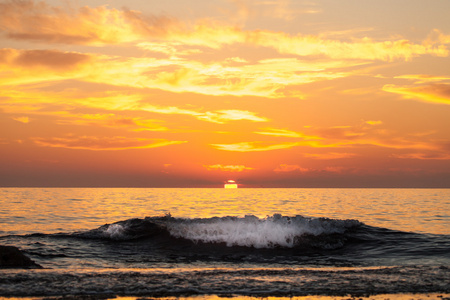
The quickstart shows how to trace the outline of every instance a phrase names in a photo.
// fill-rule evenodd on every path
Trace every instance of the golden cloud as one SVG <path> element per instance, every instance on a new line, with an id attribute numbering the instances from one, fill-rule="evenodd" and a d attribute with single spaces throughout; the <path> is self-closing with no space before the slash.
<path id="1" fill-rule="evenodd" d="M 118 115 L 112 113 L 108 114 L 76 114 L 64 113 L 59 115 L 61 119 L 56 122 L 59 124 L 69 124 L 89 126 L 95 126 L 117 128 L 124 128 L 129 129 L 135 131 L 168 131 L 168 128 L 160 125 L 161 121 L 157 120 L 146 119 L 139 117 L 130 117 Z"/>
<path id="2" fill-rule="evenodd" d="M 253 112 L 238 110 L 217 110 L 219 111 L 206 112 L 202 115 L 198 115 L 197 117 L 199 120 L 203 120 L 222 124 L 229 121 L 235 121 L 244 120 L 256 122 L 265 122 L 269 121 L 268 119 L 263 117 L 259 117 Z"/>
<path id="3" fill-rule="evenodd" d="M 368 120 L 370 121 L 365 121 L 366 124 L 371 125 L 379 125 L 383 124 L 383 122 L 379 120 Z"/>
<path id="4" fill-rule="evenodd" d="M 139 149 L 154 148 L 185 143 L 187 141 L 171 141 L 163 139 L 155 139 L 133 138 L 122 137 L 118 136 L 114 137 L 105 137 L 83 136 L 78 137 L 70 136 L 69 137 L 59 138 L 56 137 L 52 138 L 34 138 L 33 140 L 37 145 L 45 147 L 52 147 L 73 149 L 90 150 L 100 151 L 105 150 L 116 150 Z"/>
<path id="5" fill-rule="evenodd" d="M 311 170 L 308 168 L 304 168 L 298 165 L 292 165 L 284 164 L 280 164 L 274 171 L 278 173 L 292 172 L 297 171 L 303 173 L 309 172 Z"/>
<path id="6" fill-rule="evenodd" d="M 8 100 L 3 101 L 1 106 L 4 111 L 8 113 L 22 113 L 26 111 L 29 113 L 45 115 L 58 115 L 60 118 L 60 123 L 67 123 L 82 125 L 96 125 L 110 127 L 130 127 L 137 126 L 136 130 L 147 130 L 162 131 L 167 129 L 160 125 L 158 120 L 150 120 L 142 118 L 121 116 L 111 113 L 107 114 L 103 113 L 91 114 L 76 114 L 67 112 L 79 108 L 91 108 L 112 111 L 122 111 L 149 112 L 158 114 L 175 115 L 187 115 L 202 121 L 222 124 L 234 121 L 269 122 L 269 118 L 259 116 L 254 112 L 234 109 L 230 110 L 200 111 L 200 110 L 179 108 L 175 106 L 159 106 L 148 104 L 142 101 L 143 95 L 118 92 L 113 91 L 101 93 L 97 96 L 83 97 L 70 89 L 66 91 L 57 93 L 47 92 L 18 91 L 10 90 L 0 90 L 0 96 Z M 59 112 L 54 112 L 55 105 L 58 106 Z"/>
<path id="7" fill-rule="evenodd" d="M 405 39 L 399 40 L 376 42 L 369 38 L 355 39 L 351 42 L 344 42 L 337 40 L 324 39 L 319 36 L 295 35 L 290 35 L 286 33 L 263 30 L 246 31 L 235 26 L 229 26 L 208 21 L 203 20 L 195 25 L 192 31 L 178 31 L 174 34 L 169 34 L 166 38 L 172 41 L 180 42 L 185 44 L 203 46 L 217 49 L 224 45 L 236 44 L 237 43 L 272 48 L 283 54 L 292 54 L 300 56 L 310 56 L 323 55 L 335 59 L 353 59 L 370 60 L 393 61 L 399 59 L 406 60 L 422 55 L 448 56 L 449 52 L 447 48 L 443 45 L 438 46 L 425 42 L 421 44 L 415 44 Z"/>
<path id="8" fill-rule="evenodd" d="M 309 168 L 305 168 L 298 165 L 280 164 L 278 167 L 273 170 L 274 172 L 279 173 L 289 173 L 293 172 L 306 173 L 325 173 L 323 172 L 330 173 L 342 173 L 347 170 L 346 169 L 342 167 L 325 167 L 321 169 Z"/>
<path id="9" fill-rule="evenodd" d="M 31 122 L 30 121 L 29 117 L 25 116 L 21 116 L 23 117 L 13 117 L 13 120 L 23 123 L 27 124 L 27 123 Z"/>
<path id="10" fill-rule="evenodd" d="M 387 85 L 383 86 L 383 91 L 394 93 L 402 95 L 405 99 L 417 99 L 426 102 L 450 105 L 450 84 L 435 84 L 423 86 L 399 86 L 391 84 Z"/>
<path id="11" fill-rule="evenodd" d="M 330 160 L 335 159 L 350 158 L 356 156 L 356 154 L 352 153 L 351 153 L 331 152 L 329 153 L 303 153 L 303 156 L 309 158 L 313 158 L 323 160 Z"/>
<path id="12" fill-rule="evenodd" d="M 0 85 L 18 85 L 31 83 L 57 80 L 61 80 L 69 78 L 76 78 L 86 72 L 88 66 L 93 63 L 93 58 L 91 55 L 74 52 L 65 52 L 54 50 L 19 50 L 6 48 L 0 50 L 0 65 L 3 69 L 0 73 Z"/>
<path id="13" fill-rule="evenodd" d="M 437 76 L 426 74 L 409 74 L 407 75 L 402 75 L 393 77 L 395 78 L 402 79 L 406 79 L 415 81 L 415 84 L 420 84 L 432 82 L 448 81 L 450 78 L 449 76 Z"/>
<path id="14" fill-rule="evenodd" d="M 321 55 L 334 59 L 350 59 L 392 61 L 397 59 L 404 60 L 410 60 L 414 57 L 422 55 L 448 56 L 448 50 L 445 45 L 449 37 L 439 33 L 438 38 L 433 39 L 429 38 L 420 45 L 404 39 L 381 41 L 374 41 L 369 38 L 355 39 L 350 42 L 327 39 L 317 36 L 299 34 L 295 35 L 267 30 L 244 30 L 236 26 L 231 26 L 208 20 L 200 20 L 192 24 L 187 24 L 166 16 L 145 16 L 138 11 L 112 9 L 105 6 L 92 8 L 85 6 L 77 10 L 51 6 L 42 2 L 37 3 L 30 0 L 9 2 L 0 4 L 0 27 L 9 38 L 70 44 L 86 44 L 97 45 L 148 41 L 149 39 L 160 40 L 171 43 L 178 43 L 219 49 L 225 45 L 236 44 L 244 44 L 272 48 L 283 54 L 291 54 L 301 56 L 316 56 Z"/>
<path id="15" fill-rule="evenodd" d="M 174 114 L 189 115 L 194 117 L 201 121 L 205 121 L 222 124 L 231 121 L 238 121 L 243 120 L 255 122 L 265 122 L 270 121 L 266 118 L 257 116 L 256 113 L 247 111 L 239 110 L 225 110 L 209 111 L 203 112 L 194 110 L 184 109 L 172 106 L 170 107 L 166 107 L 150 105 L 143 105 L 140 109 L 145 111 L 163 114 Z"/>
<path id="16" fill-rule="evenodd" d="M 204 166 L 208 171 L 215 170 L 230 172 L 241 172 L 249 170 L 254 170 L 254 168 L 243 166 L 245 165 L 225 165 L 217 164 L 215 165 L 204 165 Z"/>
<path id="17" fill-rule="evenodd" d="M 397 138 L 393 132 L 389 133 L 376 127 L 384 123 L 379 120 L 369 120 L 355 126 L 335 126 L 320 128 L 312 128 L 314 127 L 305 128 L 309 133 L 299 132 L 283 129 L 268 128 L 264 131 L 254 132 L 260 134 L 288 138 L 295 141 L 293 146 L 302 146 L 316 148 L 342 148 L 360 146 L 373 146 L 397 149 L 418 149 L 437 150 L 442 147 L 434 141 L 427 141 L 423 139 L 423 134 L 416 135 L 412 134 L 407 137 L 403 136 Z M 306 156 L 322 159 L 327 159 L 346 158 L 355 155 L 350 153 L 334 152 L 326 154 L 306 154 Z"/>
<path id="18" fill-rule="evenodd" d="M 43 2 L 37 2 L 29 0 L 0 3 L 0 28 L 12 39 L 39 41 L 50 43 L 96 45 L 124 43 L 141 39 L 143 35 L 158 36 L 164 33 L 173 21 L 167 17 L 154 16 L 147 18 L 135 11 L 113 9 L 103 6 L 92 8 L 86 6 L 76 9 L 51 6 Z"/>
<path id="19" fill-rule="evenodd" d="M 88 82 L 136 88 L 149 88 L 160 89 L 176 93 L 191 92 L 209 95 L 233 95 L 238 96 L 249 95 L 274 98 L 292 95 L 292 92 L 284 89 L 289 86 L 339 78 L 352 75 L 346 72 L 328 71 L 328 69 L 349 67 L 361 64 L 346 62 L 337 63 L 315 62 L 302 62 L 298 59 L 261 61 L 254 63 L 247 63 L 241 62 L 239 66 L 230 67 L 228 62 L 203 63 L 184 59 L 129 58 L 72 52 L 64 52 L 53 50 L 27 50 L 1 49 L 0 54 L 0 64 L 9 71 L 0 73 L 0 84 L 16 85 L 72 79 Z"/>
<path id="20" fill-rule="evenodd" d="M 292 131 L 287 129 L 266 128 L 265 127 L 264 131 L 259 131 L 254 133 L 258 134 L 271 136 L 286 137 L 298 138 L 309 139 L 323 139 L 319 136 L 307 135 L 301 132 Z"/>
<path id="21" fill-rule="evenodd" d="M 242 143 L 226 144 L 211 144 L 212 147 L 219 150 L 229 151 L 242 152 L 268 151 L 275 150 L 292 148 L 293 147 L 300 145 L 300 143 L 293 142 L 280 143 L 256 142 L 240 142 Z"/>
<path id="22" fill-rule="evenodd" d="M 428 160 L 450 160 L 450 154 L 448 153 L 408 153 L 404 154 L 393 154 L 392 156 L 396 158 L 403 159 L 409 159 Z"/>

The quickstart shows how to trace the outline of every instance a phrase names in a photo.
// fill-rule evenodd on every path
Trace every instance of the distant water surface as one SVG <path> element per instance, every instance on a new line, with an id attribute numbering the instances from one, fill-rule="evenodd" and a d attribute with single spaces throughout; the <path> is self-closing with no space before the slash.
<path id="1" fill-rule="evenodd" d="M 116 188 L 4 188 L 0 190 L 0 234 L 52 233 L 88 229 L 108 223 L 133 218 L 141 218 L 147 216 L 157 216 L 169 213 L 173 216 L 185 218 L 199 218 L 253 215 L 260 217 L 276 214 L 291 216 L 299 215 L 315 217 L 323 217 L 343 219 L 356 219 L 368 225 L 398 230 L 422 233 L 450 234 L 450 189 L 232 189 L 172 189 Z"/>

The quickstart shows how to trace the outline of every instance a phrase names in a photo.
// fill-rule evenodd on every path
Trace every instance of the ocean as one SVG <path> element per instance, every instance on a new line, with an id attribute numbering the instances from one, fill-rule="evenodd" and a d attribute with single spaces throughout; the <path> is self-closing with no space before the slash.
<path id="1" fill-rule="evenodd" d="M 450 299 L 450 189 L 213 189 L 79 188 L 0 188 L 0 245 L 16 246 L 43 269 L 0 269 L 0 298 L 119 298 L 130 299 L 153 298 L 214 299 L 218 297 L 253 298 L 344 299 L 351 297 L 378 299 Z"/>

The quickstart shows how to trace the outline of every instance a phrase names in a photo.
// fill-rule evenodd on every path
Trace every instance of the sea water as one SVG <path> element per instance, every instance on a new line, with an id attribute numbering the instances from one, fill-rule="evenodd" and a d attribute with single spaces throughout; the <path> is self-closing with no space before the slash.
<path id="1" fill-rule="evenodd" d="M 106 297 L 127 296 L 142 297 L 245 296 L 250 297 L 335 296 L 400 295 L 405 293 L 443 297 L 450 292 L 450 189 L 173 189 L 81 188 L 2 188 L 0 192 L 0 244 L 17 246 L 44 269 L 0 269 L 0 297 L 53 297 L 76 296 Z"/>

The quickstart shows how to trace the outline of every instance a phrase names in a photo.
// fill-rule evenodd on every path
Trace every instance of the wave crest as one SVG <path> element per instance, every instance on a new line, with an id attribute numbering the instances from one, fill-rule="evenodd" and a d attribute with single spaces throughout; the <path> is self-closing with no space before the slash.
<path id="1" fill-rule="evenodd" d="M 250 215 L 243 218 L 231 217 L 200 219 L 176 219 L 172 222 L 168 223 L 167 228 L 172 236 L 191 240 L 195 242 L 212 243 L 223 243 L 229 246 L 241 246 L 259 248 L 265 248 L 284 247 L 291 248 L 297 246 L 303 236 L 308 235 L 316 236 L 334 234 L 341 234 L 351 227 L 357 226 L 362 223 L 356 220 L 337 220 L 322 218 L 308 218 L 301 216 L 289 217 L 277 214 L 263 219 Z"/>
<path id="2" fill-rule="evenodd" d="M 170 216 L 162 217 L 148 217 L 144 219 L 132 219 L 104 225 L 96 229 L 83 233 L 82 236 L 90 238 L 101 238 L 115 240 L 127 240 L 151 237 L 160 234 L 167 234 L 172 238 L 189 240 L 195 243 L 216 244 L 224 244 L 229 247 L 236 246 L 259 248 L 292 248 L 306 243 L 310 245 L 319 242 L 332 240 L 324 237 L 335 235 L 341 236 L 350 228 L 362 225 L 358 220 L 342 220 L 323 218 L 311 218 L 300 216 L 290 217 L 276 214 L 265 218 L 248 215 L 244 217 L 221 217 L 188 219 L 182 218 L 174 218 Z M 320 245 L 321 248 L 334 248 L 342 244 L 339 239 L 338 243 L 334 242 L 334 246 L 326 245 Z M 319 239 L 314 237 L 322 237 Z"/>

